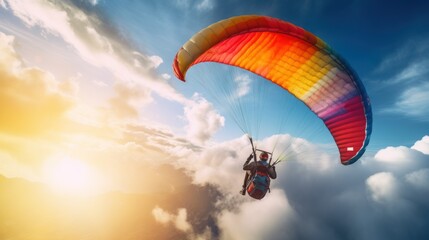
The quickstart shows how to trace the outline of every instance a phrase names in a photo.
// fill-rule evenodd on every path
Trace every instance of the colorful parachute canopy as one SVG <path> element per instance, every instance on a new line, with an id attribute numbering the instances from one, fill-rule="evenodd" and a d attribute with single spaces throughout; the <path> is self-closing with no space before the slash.
<path id="1" fill-rule="evenodd" d="M 364 87 L 358 76 L 341 57 L 334 52 L 325 42 L 311 33 L 290 23 L 274 18 L 263 16 L 248 15 L 233 17 L 213 24 L 197 33 L 178 51 L 173 64 L 175 75 L 184 82 L 187 70 L 193 65 L 203 62 L 217 62 L 232 65 L 245 69 L 261 76 L 285 89 L 306 104 L 325 124 L 331 133 L 338 147 L 342 164 L 346 165 L 354 163 L 362 156 L 369 141 L 372 128 L 372 116 L 370 103 Z"/>

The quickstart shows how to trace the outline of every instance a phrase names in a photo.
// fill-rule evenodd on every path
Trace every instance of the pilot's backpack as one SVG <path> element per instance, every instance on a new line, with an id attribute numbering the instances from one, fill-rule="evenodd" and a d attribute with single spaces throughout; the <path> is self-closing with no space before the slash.
<path id="1" fill-rule="evenodd" d="M 264 166 L 258 166 L 257 169 L 256 173 L 251 177 L 247 185 L 247 191 L 249 195 L 250 196 L 256 199 L 262 199 L 266 194 L 268 190 L 269 192 L 270 183 L 270 179 L 267 173 L 267 168 Z"/>

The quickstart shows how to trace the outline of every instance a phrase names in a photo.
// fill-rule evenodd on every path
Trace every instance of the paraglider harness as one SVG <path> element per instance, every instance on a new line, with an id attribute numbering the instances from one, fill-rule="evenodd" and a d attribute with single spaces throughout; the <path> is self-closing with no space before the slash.
<path id="1" fill-rule="evenodd" d="M 249 178 L 246 183 L 245 188 L 248 194 L 253 198 L 257 199 L 261 199 L 265 196 L 267 192 L 270 192 L 270 178 L 268 174 L 268 169 L 270 166 L 272 159 L 272 153 L 263 150 L 257 149 L 254 147 L 252 138 L 249 138 L 252 146 L 253 158 L 255 163 L 256 169 L 252 170 Z M 268 163 L 265 165 L 257 165 L 256 152 L 257 151 L 269 154 L 270 158 Z M 250 158 L 247 159 L 246 164 L 252 159 Z M 273 165 L 277 163 L 276 161 Z"/>
<path id="2" fill-rule="evenodd" d="M 255 171 L 251 175 L 248 181 L 247 180 L 246 190 L 249 195 L 253 198 L 257 199 L 261 199 L 265 196 L 267 192 L 270 192 L 270 178 L 268 175 L 268 170 L 267 166 L 257 166 Z"/>

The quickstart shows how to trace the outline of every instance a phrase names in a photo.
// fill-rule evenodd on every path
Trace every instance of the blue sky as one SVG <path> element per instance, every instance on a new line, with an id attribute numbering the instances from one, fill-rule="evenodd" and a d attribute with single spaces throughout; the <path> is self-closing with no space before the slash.
<path id="1" fill-rule="evenodd" d="M 217 230 L 196 232 L 188 215 L 193 209 L 177 210 L 177 214 L 164 210 L 162 206 L 153 207 L 154 220 L 186 233 L 189 239 L 424 239 L 429 236 L 428 202 L 429 190 L 429 44 L 429 3 L 425 1 L 366 1 L 313 0 L 298 1 L 144 0 L 40 0 L 34 1 L 0 0 L 0 161 L 0 174 L 9 178 L 17 177 L 44 183 L 60 192 L 71 194 L 96 194 L 112 191 L 151 193 L 158 191 L 174 191 L 172 174 L 163 174 L 161 166 L 167 165 L 187 174 L 191 180 L 179 183 L 215 187 L 223 196 L 212 212 Z M 268 148 L 276 143 L 290 146 L 291 158 L 278 166 L 279 178 L 273 182 L 271 193 L 262 202 L 236 196 L 242 180 L 241 164 L 249 153 L 249 142 L 231 123 L 231 119 L 194 84 L 181 82 L 175 78 L 171 67 L 175 54 L 191 36 L 206 26 L 226 18 L 244 14 L 255 14 L 272 16 L 302 27 L 323 39 L 353 67 L 363 82 L 371 100 L 373 113 L 373 130 L 368 150 L 358 162 L 346 167 L 339 164 L 338 154 L 326 138 L 322 141 L 315 137 L 297 139 L 292 129 L 277 136 L 265 135 L 258 140 L 258 146 Z M 157 179 L 156 184 L 149 184 L 147 179 Z M 250 220 L 255 211 L 260 218 Z M 303 107 L 297 114 L 306 114 Z M 319 133 L 325 137 L 326 129 Z"/>

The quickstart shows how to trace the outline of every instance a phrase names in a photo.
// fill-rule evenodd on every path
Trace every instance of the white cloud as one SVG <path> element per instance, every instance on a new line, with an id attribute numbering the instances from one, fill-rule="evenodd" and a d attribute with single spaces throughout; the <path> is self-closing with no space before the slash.
<path id="1" fill-rule="evenodd" d="M 16 53 L 14 47 L 14 38 L 0 32 L 0 93 L 2 117 L 0 119 L 0 131 L 16 134 L 36 135 L 51 130 L 62 123 L 64 123 L 64 117 L 67 111 L 71 109 L 75 102 L 74 95 L 77 90 L 77 86 L 73 80 L 65 81 L 58 81 L 52 73 L 36 67 L 25 67 Z"/>
<path id="2" fill-rule="evenodd" d="M 171 75 L 170 75 L 166 73 L 162 74 L 162 77 L 167 80 L 171 79 Z"/>
<path id="3" fill-rule="evenodd" d="M 163 59 L 161 57 L 154 55 L 155 56 L 150 56 L 149 58 L 152 62 L 153 63 L 153 67 L 155 68 L 159 67 L 159 65 L 163 63 Z"/>
<path id="4" fill-rule="evenodd" d="M 88 0 L 90 4 L 92 4 L 94 6 L 98 4 L 98 0 Z"/>
<path id="5" fill-rule="evenodd" d="M 425 190 L 429 192 L 429 168 L 424 168 L 426 169 L 421 169 L 410 173 L 405 176 L 406 181 L 413 185 L 414 186 L 419 189 Z"/>
<path id="6" fill-rule="evenodd" d="M 398 68 L 400 70 L 397 74 L 387 80 L 383 81 L 383 83 L 391 85 L 414 81 L 429 73 L 428 67 L 429 63 L 429 60 L 427 56 L 429 49 L 427 42 L 427 38 L 420 39 L 412 39 L 405 43 L 399 48 L 391 54 L 385 58 L 375 70 L 376 73 L 386 73 L 397 72 Z"/>
<path id="7" fill-rule="evenodd" d="M 194 102 L 185 106 L 184 111 L 186 120 L 188 121 L 188 125 L 186 127 L 188 136 L 190 140 L 200 144 L 205 142 L 224 125 L 225 120 L 223 116 L 216 112 L 211 103 L 201 97 L 197 93 L 193 97 Z"/>
<path id="8" fill-rule="evenodd" d="M 82 59 L 94 66 L 103 67 L 109 70 L 119 79 L 126 81 L 132 81 L 139 84 L 155 92 L 166 99 L 173 100 L 185 104 L 189 101 L 181 94 L 169 85 L 166 82 L 162 77 L 157 75 L 153 70 L 162 63 L 162 59 L 157 56 L 147 56 L 136 52 L 116 38 L 107 34 L 103 29 L 110 27 L 101 24 L 107 24 L 93 16 L 89 17 L 81 10 L 73 6 L 63 2 L 52 2 L 41 0 L 30 1 L 14 0 L 7 0 L 9 9 L 26 24 L 31 27 L 39 27 L 51 34 L 60 37 L 68 44 L 74 48 Z"/>
<path id="9" fill-rule="evenodd" d="M 426 82 L 419 85 L 414 86 L 407 89 L 402 93 L 392 109 L 387 110 L 387 112 L 391 112 L 398 113 L 409 116 L 416 117 L 422 120 L 426 121 L 428 120 L 427 116 L 429 116 L 429 108 L 427 107 L 429 104 L 429 95 L 427 94 L 429 91 L 429 83 Z"/>
<path id="10" fill-rule="evenodd" d="M 415 149 L 402 146 L 397 147 L 388 147 L 384 149 L 379 150 L 375 155 L 373 164 L 377 163 L 379 168 L 392 172 L 396 174 L 403 175 L 425 166 L 429 163 L 429 156 Z"/>
<path id="11" fill-rule="evenodd" d="M 176 6 L 182 9 L 189 9 L 194 8 L 199 11 L 201 12 L 205 12 L 213 9 L 215 5 L 215 0 L 176 0 L 175 2 Z"/>
<path id="12" fill-rule="evenodd" d="M 237 193 L 241 188 L 244 171 L 242 171 L 242 165 L 251 151 L 251 149 L 247 138 L 244 135 L 243 137 L 211 146 L 207 146 L 204 150 L 197 154 L 193 154 L 180 160 L 180 166 L 189 170 L 193 173 L 192 175 L 194 183 L 203 185 L 208 184 L 215 185 L 224 192 Z"/>
<path id="13" fill-rule="evenodd" d="M 402 85 L 403 90 L 394 104 L 390 107 L 383 110 L 384 112 L 391 113 L 402 114 L 407 116 L 416 117 L 423 121 L 427 121 L 427 117 L 429 113 L 427 106 L 429 102 L 429 98 L 426 93 L 429 91 L 429 85 L 426 80 L 429 76 L 429 55 L 428 38 L 427 38 L 416 39 L 412 39 L 406 42 L 383 61 L 375 71 L 375 73 L 381 75 L 385 78 L 393 73 L 395 74 L 386 80 L 380 81 L 376 84 L 383 87 L 397 85 Z"/>
<path id="14" fill-rule="evenodd" d="M 65 35 L 67 39 L 72 40 L 76 40 L 76 36 L 68 31 L 70 27 L 69 22 L 68 24 L 69 19 L 66 12 L 61 10 L 57 8 L 52 4 L 46 1 L 38 0 L 27 2 L 29 1 L 11 0 L 6 0 L 10 9 L 14 12 L 14 14 L 27 24 L 29 26 L 34 26 L 39 25 L 47 30 L 51 31 L 55 34 L 60 34 Z M 52 21 L 53 18 L 56 21 Z M 65 31 L 61 31 L 62 28 Z"/>
<path id="15" fill-rule="evenodd" d="M 143 63 L 147 65 L 147 67 L 152 68 L 157 68 L 163 63 L 163 59 L 160 56 L 154 55 L 147 57 L 138 52 L 134 52 L 134 54 L 137 58 L 134 59 L 134 65 L 139 68 L 146 67 L 141 64 Z"/>
<path id="16" fill-rule="evenodd" d="M 409 54 L 412 50 L 412 46 L 416 44 L 403 44 L 403 47 L 394 52 L 388 56 L 384 59 L 383 60 L 375 70 L 375 72 L 380 73 L 387 71 L 390 71 L 393 67 L 398 65 L 401 64 L 403 59 L 407 58 Z"/>
<path id="17" fill-rule="evenodd" d="M 178 209 L 178 211 L 177 215 L 176 215 L 169 213 L 161 208 L 157 206 L 152 211 L 152 215 L 154 216 L 155 220 L 159 222 L 164 224 L 173 223 L 177 229 L 183 232 L 187 232 L 192 230 L 192 226 L 191 225 L 187 220 L 187 212 L 185 208 L 182 208 Z"/>
<path id="18" fill-rule="evenodd" d="M 196 5 L 196 9 L 200 11 L 205 11 L 212 10 L 214 7 L 214 0 L 202 0 Z"/>
<path id="19" fill-rule="evenodd" d="M 413 160 L 410 156 L 412 153 L 409 148 L 402 146 L 398 147 L 388 147 L 384 149 L 379 150 L 376 154 L 374 158 L 378 161 L 390 164 L 408 164 Z"/>
<path id="20" fill-rule="evenodd" d="M 387 201 L 391 199 L 392 198 L 394 198 L 397 191 L 396 187 L 397 181 L 393 174 L 388 172 L 380 172 L 369 177 L 366 182 L 368 189 L 369 187 L 371 197 L 374 201 L 379 202 Z"/>
<path id="21" fill-rule="evenodd" d="M 13 36 L 4 34 L 5 33 L 0 32 L 0 61 L 1 65 L 0 67 L 5 69 L 6 70 L 14 69 L 18 69 L 22 64 L 14 48 L 15 39 Z"/>
<path id="22" fill-rule="evenodd" d="M 218 217 L 218 224 L 221 230 L 220 239 L 245 239 L 249 240 L 270 239 L 279 239 L 281 235 L 283 239 L 287 239 L 287 235 L 293 230 L 290 225 L 295 217 L 295 213 L 282 190 L 274 189 L 266 199 L 259 201 L 249 201 L 244 203 L 231 211 L 225 210 L 220 213 Z"/>
<path id="23" fill-rule="evenodd" d="M 417 78 L 426 74 L 429 73 L 429 61 L 421 61 L 417 62 L 414 62 L 409 65 L 405 68 L 399 73 L 391 79 L 388 83 L 391 84 L 401 83 L 405 81 L 411 81 L 415 78 Z"/>
<path id="24" fill-rule="evenodd" d="M 154 217 L 156 221 L 161 223 L 166 224 L 173 220 L 175 216 L 165 211 L 161 208 L 157 206 L 152 210 L 152 214 Z"/>
<path id="25" fill-rule="evenodd" d="M 107 109 L 107 113 L 114 117 L 127 119 L 132 118 L 136 119 L 139 115 L 138 111 L 140 107 L 151 102 L 153 100 L 148 89 L 140 87 L 141 86 L 131 82 L 128 83 L 124 82 L 117 82 L 114 86 L 115 96 L 109 99 L 109 103 L 110 107 Z"/>
<path id="26" fill-rule="evenodd" d="M 173 224 L 176 228 L 182 232 L 186 233 L 186 239 L 191 240 L 209 240 L 213 238 L 209 229 L 210 228 L 206 228 L 204 232 L 199 234 L 195 232 L 192 226 L 187 219 L 187 209 L 183 208 L 178 209 L 177 214 L 173 214 L 168 212 L 164 210 L 158 206 L 157 206 L 152 210 L 152 214 L 157 222 L 167 225 L 168 224 Z"/>
<path id="27" fill-rule="evenodd" d="M 178 213 L 176 217 L 175 224 L 176 228 L 184 232 L 190 231 L 192 228 L 191 224 L 187 221 L 187 213 L 186 209 L 182 208 L 178 210 Z"/>
<path id="28" fill-rule="evenodd" d="M 425 154 L 429 155 L 429 136 L 424 136 L 421 140 L 417 141 L 411 148 L 412 149 L 419 151 Z"/>
<path id="29" fill-rule="evenodd" d="M 239 98 L 248 94 L 250 90 L 250 86 L 251 80 L 249 76 L 245 74 L 241 74 L 243 75 L 236 76 L 234 79 L 237 85 L 237 90 L 236 94 Z"/>

